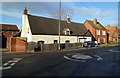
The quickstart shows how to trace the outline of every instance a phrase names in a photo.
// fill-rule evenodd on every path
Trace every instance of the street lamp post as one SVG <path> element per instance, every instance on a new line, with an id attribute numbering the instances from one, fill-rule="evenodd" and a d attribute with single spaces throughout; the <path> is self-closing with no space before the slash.
<path id="1" fill-rule="evenodd" d="M 59 5 L 59 28 L 58 29 L 59 33 L 58 31 L 59 35 L 59 43 L 58 48 L 60 51 L 60 33 L 61 21 L 61 0 L 60 0 Z"/>

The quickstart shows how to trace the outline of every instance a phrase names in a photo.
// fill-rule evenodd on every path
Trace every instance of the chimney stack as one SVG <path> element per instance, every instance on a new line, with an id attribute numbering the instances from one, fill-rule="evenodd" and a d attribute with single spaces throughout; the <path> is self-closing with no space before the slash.
<path id="1" fill-rule="evenodd" d="M 67 20 L 66 18 L 67 23 L 71 23 L 69 15 L 67 15 Z"/>
<path id="2" fill-rule="evenodd" d="M 25 15 L 27 15 L 28 11 L 25 6 L 23 13 Z"/>
<path id="3" fill-rule="evenodd" d="M 94 24 L 97 24 L 97 20 L 98 19 L 94 18 Z"/>

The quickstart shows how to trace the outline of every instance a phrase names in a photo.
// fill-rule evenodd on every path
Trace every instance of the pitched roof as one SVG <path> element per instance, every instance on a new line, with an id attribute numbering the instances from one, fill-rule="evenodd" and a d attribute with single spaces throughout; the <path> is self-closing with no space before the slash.
<path id="1" fill-rule="evenodd" d="M 119 30 L 117 26 L 111 26 L 109 25 L 104 27 L 108 30 L 109 36 L 113 36 L 111 35 L 115 36 L 114 33 L 118 33 L 118 36 L 120 34 Z"/>
<path id="2" fill-rule="evenodd" d="M 0 24 L 0 30 L 13 31 L 19 31 L 18 27 L 16 25 L 4 24 Z"/>
<path id="3" fill-rule="evenodd" d="M 106 29 L 111 31 L 115 31 L 117 27 L 118 26 L 105 26 Z"/>
<path id="4" fill-rule="evenodd" d="M 45 34 L 50 35 L 58 35 L 59 20 L 51 18 L 42 17 L 30 15 L 28 15 L 28 18 L 30 25 L 33 36 L 34 35 L 44 34 L 45 36 Z M 92 34 L 88 33 L 90 32 L 86 33 L 88 31 L 85 27 L 84 24 L 72 22 L 71 23 L 67 23 L 66 21 L 61 20 L 61 29 L 60 27 L 61 31 L 61 35 L 65 35 L 64 34 L 63 32 L 65 28 L 67 28 L 71 31 L 71 35 L 86 35 L 90 36 Z"/>
<path id="5" fill-rule="evenodd" d="M 94 24 L 94 22 L 90 20 L 86 20 L 93 28 L 98 29 L 106 30 L 98 21 L 97 24 Z"/>

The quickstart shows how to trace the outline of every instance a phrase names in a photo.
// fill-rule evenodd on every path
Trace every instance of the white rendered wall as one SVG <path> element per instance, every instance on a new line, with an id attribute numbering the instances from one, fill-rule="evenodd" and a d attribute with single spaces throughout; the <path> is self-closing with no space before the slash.
<path id="1" fill-rule="evenodd" d="M 33 42 L 44 41 L 45 44 L 50 44 L 54 43 L 54 40 L 58 40 L 59 43 L 59 36 L 51 35 L 32 35 L 32 40 Z M 78 43 L 79 42 L 79 38 L 83 38 L 82 36 L 76 37 L 78 36 L 60 36 L 60 41 L 61 43 L 65 43 L 66 40 L 69 40 L 71 44 L 72 43 Z M 88 39 L 85 40 L 87 41 L 91 41 L 91 37 L 83 37 Z"/>
<path id="2" fill-rule="evenodd" d="M 23 14 L 22 23 L 22 28 L 21 37 L 27 37 L 27 42 L 31 42 L 32 40 L 32 35 L 30 27 L 28 20 L 28 16 Z"/>

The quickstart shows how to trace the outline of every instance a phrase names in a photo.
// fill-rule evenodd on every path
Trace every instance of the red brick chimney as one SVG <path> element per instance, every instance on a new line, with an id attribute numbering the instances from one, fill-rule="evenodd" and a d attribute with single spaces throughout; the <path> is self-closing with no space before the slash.
<path id="1" fill-rule="evenodd" d="M 94 18 L 94 24 L 97 24 L 97 20 L 98 19 Z"/>
<path id="2" fill-rule="evenodd" d="M 23 13 L 25 15 L 27 15 L 28 11 L 25 6 Z"/>
<path id="3" fill-rule="evenodd" d="M 66 21 L 68 22 L 66 23 L 71 23 L 69 15 L 68 15 Z"/>

